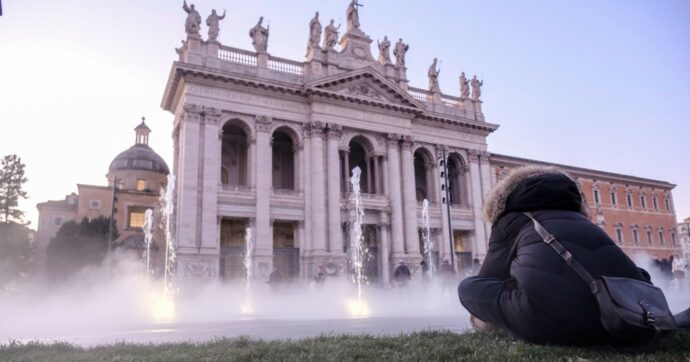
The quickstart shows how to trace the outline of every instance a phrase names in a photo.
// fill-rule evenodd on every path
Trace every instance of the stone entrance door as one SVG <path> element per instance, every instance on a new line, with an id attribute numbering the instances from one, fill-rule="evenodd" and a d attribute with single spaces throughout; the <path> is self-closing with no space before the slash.
<path id="1" fill-rule="evenodd" d="M 273 252 L 274 252 L 273 264 L 284 280 L 290 280 L 299 277 L 299 248 L 287 247 L 283 247 L 281 248 L 274 248 Z"/>

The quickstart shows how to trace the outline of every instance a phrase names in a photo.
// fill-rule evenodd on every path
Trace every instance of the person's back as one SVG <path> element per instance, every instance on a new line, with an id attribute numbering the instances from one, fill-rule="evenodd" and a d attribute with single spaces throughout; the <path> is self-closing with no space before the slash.
<path id="1" fill-rule="evenodd" d="M 602 275 L 624 277 L 648 281 L 648 274 L 641 272 L 603 230 L 588 219 L 577 183 L 555 169 L 531 167 L 519 170 L 497 185 L 487 200 L 485 211 L 487 220 L 493 224 L 489 244 L 489 250 L 477 277 L 465 279 L 459 289 L 461 302 L 474 315 L 480 319 L 506 329 L 527 340 L 542 343 L 563 343 L 574 344 L 604 342 L 609 338 L 599 320 L 599 311 L 588 287 L 551 247 L 543 242 L 530 220 L 522 212 L 531 211 L 539 222 L 564 245 L 583 266 L 595 277 Z M 486 314 L 488 308 L 495 312 Z"/>

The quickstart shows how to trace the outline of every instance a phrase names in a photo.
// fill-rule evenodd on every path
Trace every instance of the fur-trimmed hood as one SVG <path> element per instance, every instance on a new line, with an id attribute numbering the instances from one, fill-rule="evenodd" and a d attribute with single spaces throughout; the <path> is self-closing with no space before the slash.
<path id="1" fill-rule="evenodd" d="M 545 166 L 531 165 L 513 169 L 507 177 L 496 184 L 489 194 L 484 204 L 483 211 L 485 220 L 493 224 L 504 214 L 509 197 L 523 181 L 537 176 L 554 175 L 561 175 L 567 177 L 574 185 L 577 190 L 579 201 L 579 212 L 587 216 L 587 207 L 578 184 L 565 172 L 553 166 Z M 524 211 L 528 211 L 526 207 Z"/>

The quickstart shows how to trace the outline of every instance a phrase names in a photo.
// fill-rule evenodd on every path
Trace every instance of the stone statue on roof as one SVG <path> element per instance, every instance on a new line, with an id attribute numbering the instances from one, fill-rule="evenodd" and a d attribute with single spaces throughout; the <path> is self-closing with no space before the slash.
<path id="1" fill-rule="evenodd" d="M 310 22 L 309 27 L 310 31 L 309 36 L 307 50 L 307 54 L 313 48 L 318 48 L 322 30 L 322 26 L 318 18 L 320 13 L 316 12 L 315 15 Z"/>
<path id="2" fill-rule="evenodd" d="M 394 51 L 393 52 L 396 58 L 396 66 L 405 66 L 405 55 L 409 48 L 409 45 L 405 44 L 402 42 L 402 38 L 400 38 L 398 42 L 395 45 Z"/>
<path id="3" fill-rule="evenodd" d="M 346 11 L 348 30 L 349 31 L 356 29 L 359 30 L 360 26 L 358 11 L 358 7 L 363 6 L 363 5 L 358 3 L 357 0 L 352 0 L 348 7 Z"/>
<path id="4" fill-rule="evenodd" d="M 459 78 L 461 98 L 469 98 L 470 93 L 469 88 L 469 81 L 466 77 L 464 72 L 462 72 Z"/>
<path id="5" fill-rule="evenodd" d="M 333 49 L 337 43 L 339 35 L 338 30 L 341 25 L 335 26 L 333 18 L 331 19 L 329 25 L 327 25 L 324 31 L 324 37 L 323 48 L 327 50 Z"/>
<path id="6" fill-rule="evenodd" d="M 183 10 L 188 14 L 185 23 L 185 30 L 188 36 L 200 38 L 199 34 L 200 30 L 201 18 L 199 14 L 196 10 L 194 4 L 188 6 L 185 0 L 183 0 Z"/>
<path id="7" fill-rule="evenodd" d="M 390 54 L 389 51 L 391 43 L 390 42 L 387 38 L 387 36 L 384 36 L 384 40 L 382 42 L 378 42 L 379 54 L 379 62 L 382 64 L 391 64 Z"/>
<path id="8" fill-rule="evenodd" d="M 252 43 L 254 47 L 257 52 L 267 52 L 267 45 L 269 34 L 269 27 L 263 27 L 262 25 L 263 19 L 263 15 L 254 27 L 250 28 L 249 35 L 252 39 Z"/>
<path id="9" fill-rule="evenodd" d="M 225 9 L 222 16 L 218 16 L 215 9 L 212 9 L 212 13 L 207 17 L 206 22 L 208 29 L 208 41 L 217 41 L 219 33 L 219 26 L 220 20 L 224 19 L 226 15 Z"/>
<path id="10" fill-rule="evenodd" d="M 470 82 L 470 84 L 472 88 L 472 100 L 479 100 L 481 96 L 481 86 L 483 86 L 483 80 L 479 81 L 476 76 L 475 74 Z"/>
<path id="11" fill-rule="evenodd" d="M 431 65 L 428 70 L 429 86 L 429 91 L 432 92 L 440 92 L 440 89 L 438 81 L 438 76 L 441 70 L 437 68 L 437 58 L 434 58 L 434 59 Z"/>

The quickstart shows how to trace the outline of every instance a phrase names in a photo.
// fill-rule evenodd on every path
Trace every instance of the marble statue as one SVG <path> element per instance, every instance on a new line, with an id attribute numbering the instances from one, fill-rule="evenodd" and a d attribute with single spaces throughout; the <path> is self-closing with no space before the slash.
<path id="1" fill-rule="evenodd" d="M 383 41 L 382 42 L 378 42 L 379 54 L 379 62 L 382 64 L 390 64 L 391 62 L 389 50 L 390 48 L 390 42 L 387 37 L 388 36 L 385 36 Z"/>
<path id="2" fill-rule="evenodd" d="M 320 13 L 316 12 L 314 17 L 311 20 L 309 24 L 310 31 L 309 36 L 307 48 L 307 54 L 313 48 L 318 47 L 321 36 L 322 26 L 318 18 Z"/>
<path id="3" fill-rule="evenodd" d="M 429 84 L 429 91 L 432 92 L 440 92 L 440 89 L 438 81 L 438 76 L 441 70 L 437 68 L 437 58 L 434 58 L 432 65 L 430 66 L 428 70 Z"/>
<path id="4" fill-rule="evenodd" d="M 358 11 L 358 7 L 363 5 L 357 2 L 357 0 L 352 0 L 347 9 L 346 13 L 347 19 L 348 31 L 355 29 L 359 30 L 360 26 Z"/>
<path id="5" fill-rule="evenodd" d="M 254 47 L 257 52 L 267 52 L 267 46 L 269 34 L 269 27 L 263 27 L 262 25 L 263 19 L 263 15 L 254 27 L 249 30 L 249 35 L 252 39 L 252 43 Z"/>
<path id="6" fill-rule="evenodd" d="M 475 74 L 470 82 L 470 84 L 472 88 L 472 99 L 475 100 L 479 100 L 481 95 L 481 90 L 480 88 L 483 84 L 483 80 L 479 81 L 476 76 Z"/>
<path id="7" fill-rule="evenodd" d="M 400 38 L 398 42 L 395 45 L 394 51 L 393 52 L 396 58 L 396 66 L 405 66 L 405 55 L 409 48 L 409 45 L 405 44 L 402 42 L 402 38 Z"/>
<path id="8" fill-rule="evenodd" d="M 469 98 L 469 81 L 466 77 L 464 72 L 462 72 L 460 77 L 459 78 L 460 84 L 461 98 Z"/>
<path id="9" fill-rule="evenodd" d="M 199 33 L 200 31 L 201 18 L 199 13 L 196 10 L 194 4 L 188 6 L 185 0 L 183 0 L 183 10 L 188 14 L 185 23 L 185 30 L 188 36 L 195 37 L 200 37 Z"/>
<path id="10" fill-rule="evenodd" d="M 330 50 L 334 48 L 338 41 L 339 34 L 337 30 L 341 27 L 339 24 L 336 28 L 334 25 L 334 21 L 335 20 L 331 19 L 329 25 L 327 25 L 324 31 L 324 40 L 323 49 Z"/>
<path id="11" fill-rule="evenodd" d="M 223 20 L 226 15 L 225 9 L 222 16 L 218 16 L 215 9 L 213 9 L 211 14 L 207 17 L 206 22 L 208 29 L 208 41 L 216 41 L 219 34 L 219 26 L 220 20 Z"/>

